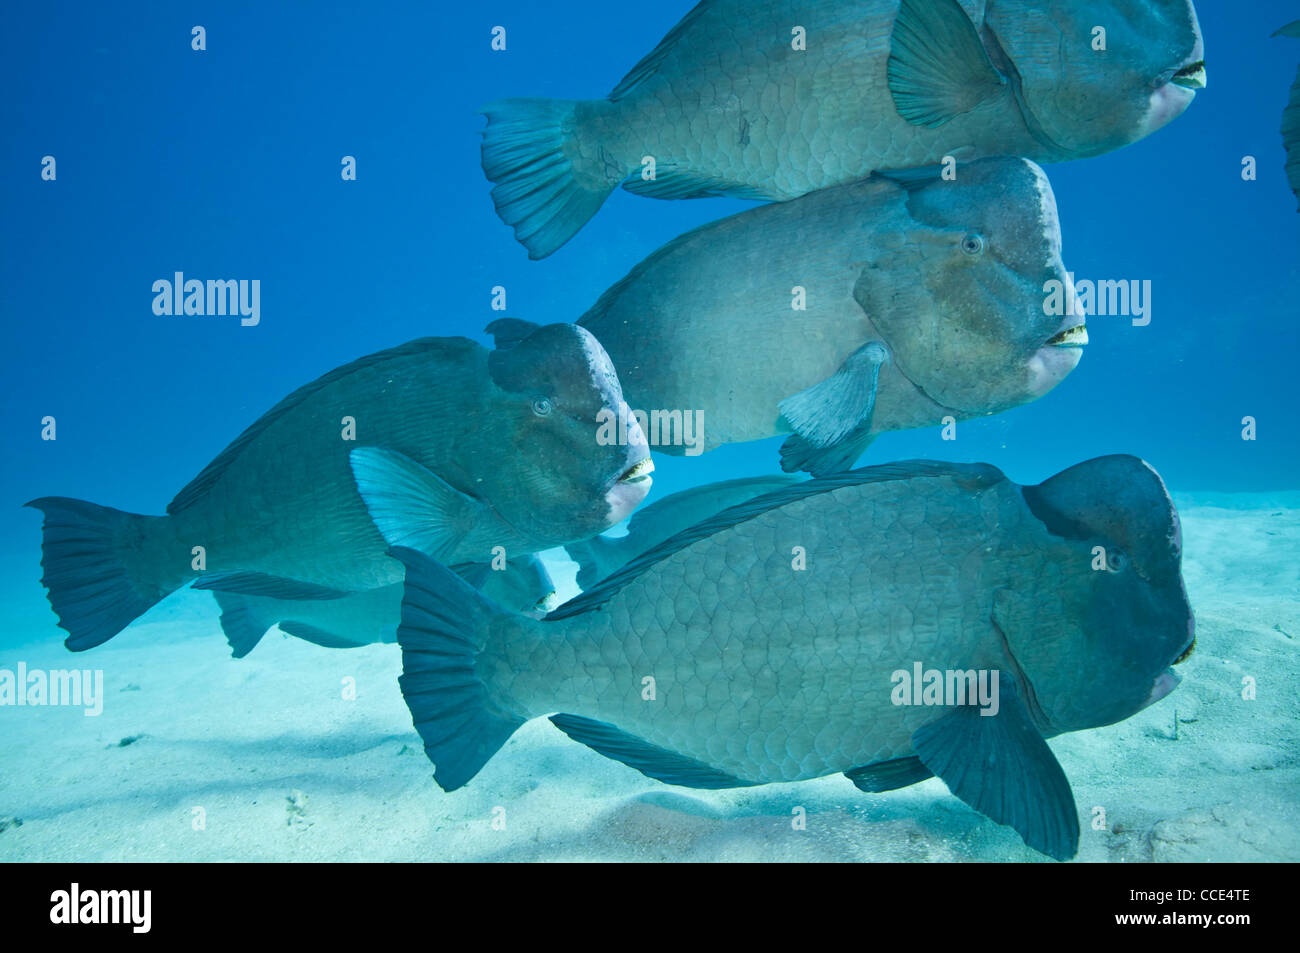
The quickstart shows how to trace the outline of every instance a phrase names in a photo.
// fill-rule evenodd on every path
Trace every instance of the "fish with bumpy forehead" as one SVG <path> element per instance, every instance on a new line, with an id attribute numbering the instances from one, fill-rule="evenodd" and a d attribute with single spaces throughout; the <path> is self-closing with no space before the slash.
<path id="1" fill-rule="evenodd" d="M 285 398 L 240 435 L 171 501 L 165 517 L 136 515 L 74 499 L 47 496 L 27 504 L 43 510 L 43 584 L 74 652 L 100 645 L 173 590 L 204 575 L 236 573 L 238 591 L 289 600 L 320 599 L 401 582 L 402 566 L 385 553 L 390 545 L 413 546 L 450 565 L 490 561 L 500 550 L 510 558 L 591 536 L 627 517 L 649 492 L 652 463 L 634 419 L 621 445 L 603 445 L 596 439 L 597 417 L 626 408 L 610 357 L 589 332 L 569 324 L 541 326 L 509 350 L 490 350 L 466 338 L 424 338 L 365 357 L 328 373 Z"/>
<path id="2" fill-rule="evenodd" d="M 1290 97 L 1288 105 L 1284 111 L 1281 132 L 1287 155 L 1286 170 L 1287 178 L 1294 195 L 1300 200 L 1300 68 L 1290 91 Z M 1284 36 L 1300 39 L 1300 19 L 1277 30 L 1272 36 Z"/>
<path id="3" fill-rule="evenodd" d="M 276 624 L 285 634 L 328 648 L 352 648 L 370 644 L 395 642 L 402 597 L 402 583 L 353 592 L 301 586 L 297 598 L 286 598 L 287 582 L 252 574 L 213 574 L 196 582 L 192 588 L 212 591 L 221 611 L 220 622 L 235 659 L 245 657 Z M 530 554 L 506 561 L 500 570 L 487 563 L 461 564 L 450 568 L 502 608 L 539 618 L 558 604 L 557 590 L 540 558 Z M 276 595 L 261 594 L 268 591 L 280 593 Z"/>
<path id="4" fill-rule="evenodd" d="M 912 461 L 808 481 L 731 508 L 673 537 L 539 622 L 503 612 L 443 567 L 413 550 L 393 551 L 407 565 L 399 644 L 403 653 L 402 691 L 443 789 L 466 785 L 520 725 L 545 713 L 568 736 L 661 782 L 716 789 L 805 780 L 842 772 L 864 792 L 888 791 L 938 776 L 957 797 L 998 823 L 1012 827 L 1033 849 L 1062 860 L 1077 853 L 1080 820 L 1069 784 L 1045 738 L 1122 721 L 1168 694 L 1179 681 L 1171 668 L 1193 648 L 1193 620 L 1180 573 L 1181 539 L 1177 514 L 1159 475 L 1137 457 L 1113 456 L 1084 462 L 1035 486 L 1017 486 L 992 466 Z M 794 546 L 807 555 L 802 571 L 791 563 Z M 905 680 L 918 668 L 928 673 L 912 687 Z"/>
<path id="5" fill-rule="evenodd" d="M 579 566 L 576 579 L 580 589 L 588 589 L 634 558 L 688 527 L 716 514 L 722 510 L 770 492 L 788 487 L 803 478 L 797 475 L 777 474 L 722 481 L 693 487 L 670 495 L 637 510 L 629 521 L 626 535 L 619 537 L 599 536 L 565 546 L 566 551 Z"/>
<path id="6" fill-rule="evenodd" d="M 1145 137 L 1180 116 L 1206 82 L 1200 27 L 1190 0 L 777 0 L 703 0 L 602 100 L 509 99 L 486 105 L 481 162 L 499 215 L 535 260 L 549 255 L 575 235 L 619 184 L 632 193 L 669 200 L 719 195 L 783 201 L 883 171 L 996 155 L 1019 155 L 1047 163 L 1106 153 Z"/>
<path id="7" fill-rule="evenodd" d="M 994 158 L 956 166 L 955 181 L 923 169 L 895 179 L 883 176 L 750 210 L 690 232 L 656 251 L 604 294 L 578 322 L 596 335 L 615 362 L 628 403 L 636 409 L 695 410 L 704 449 L 791 433 L 782 450 L 782 468 L 823 475 L 849 469 L 876 434 L 989 415 L 1032 401 L 1053 388 L 1077 365 L 1087 338 L 1084 318 L 1061 256 L 1061 235 L 1053 191 L 1039 166 L 1025 159 Z M 683 441 L 650 434 L 660 452 L 681 455 Z"/>

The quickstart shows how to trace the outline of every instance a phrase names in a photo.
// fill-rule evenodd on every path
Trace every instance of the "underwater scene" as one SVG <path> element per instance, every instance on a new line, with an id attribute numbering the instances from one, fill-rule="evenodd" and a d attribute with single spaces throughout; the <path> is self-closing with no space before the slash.
<path id="1" fill-rule="evenodd" d="M 14 9 L 0 38 L 3 96 L 0 402 L 9 433 L 0 497 L 0 861 L 587 861 L 1218 862 L 1300 860 L 1300 445 L 1295 426 L 1300 270 L 1300 6 L 1286 0 L 683 0 L 656 4 L 139 2 L 118 7 L 58 0 Z"/>

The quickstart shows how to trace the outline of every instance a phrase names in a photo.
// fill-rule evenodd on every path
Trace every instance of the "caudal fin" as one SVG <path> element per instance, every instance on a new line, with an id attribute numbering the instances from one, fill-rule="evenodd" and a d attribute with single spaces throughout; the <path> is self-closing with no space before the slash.
<path id="1" fill-rule="evenodd" d="M 148 566 L 148 555 L 142 551 L 150 522 L 166 518 L 141 516 L 71 498 L 45 497 L 25 504 L 43 511 L 42 578 L 51 606 L 59 618 L 59 625 L 70 633 L 64 644 L 70 651 L 83 651 L 106 642 L 183 582 L 180 573 L 174 585 L 146 577 L 139 567 Z"/>
<path id="2" fill-rule="evenodd" d="M 418 550 L 394 546 L 388 553 L 406 566 L 400 625 L 396 636 L 403 653 L 403 672 L 398 682 L 429 759 L 435 764 L 435 780 L 446 791 L 456 790 L 472 779 L 526 719 L 494 698 L 475 666 L 488 638 L 492 618 L 507 614 L 457 575 Z"/>
<path id="3" fill-rule="evenodd" d="M 577 101 L 538 99 L 509 99 L 490 104 L 482 109 L 488 120 L 481 147 L 482 168 L 493 185 L 492 195 L 499 217 L 514 230 L 517 240 L 527 248 L 531 260 L 547 257 L 571 239 L 597 211 L 629 170 L 610 170 L 593 158 L 584 162 L 575 139 Z"/>

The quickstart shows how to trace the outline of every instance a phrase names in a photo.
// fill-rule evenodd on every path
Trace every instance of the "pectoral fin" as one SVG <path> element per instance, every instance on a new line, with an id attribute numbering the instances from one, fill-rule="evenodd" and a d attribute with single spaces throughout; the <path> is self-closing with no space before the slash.
<path id="1" fill-rule="evenodd" d="M 962 705 L 914 732 L 911 741 L 922 763 L 945 782 L 953 794 L 997 823 L 1012 827 L 1030 847 L 1058 860 L 1070 859 L 1077 853 L 1079 834 L 1077 808 L 1066 776 L 1027 712 L 1011 678 L 1004 673 L 999 674 L 999 704 L 996 715 L 982 715 L 979 706 Z"/>
<path id="2" fill-rule="evenodd" d="M 913 756 L 895 759 L 855 768 L 844 773 L 860 790 L 869 793 L 879 793 L 895 790 L 921 782 L 934 776 L 933 772 L 923 764 L 919 758 Z"/>
<path id="3" fill-rule="evenodd" d="M 398 452 L 376 447 L 358 447 L 351 452 L 350 461 L 357 487 L 372 520 L 390 546 L 415 549 L 445 563 L 458 545 L 486 515 L 487 507 L 481 502 L 457 490 L 423 466 Z"/>
<path id="4" fill-rule="evenodd" d="M 348 596 L 347 592 L 315 584 L 253 571 L 235 571 L 231 572 L 205 574 L 193 583 L 190 588 L 293 601 L 314 601 L 339 599 Z"/>
<path id="5" fill-rule="evenodd" d="M 788 472 L 808 470 L 819 476 L 847 470 L 872 440 L 871 427 L 875 407 L 881 366 L 889 361 L 889 352 L 883 344 L 873 341 L 866 344 L 850 355 L 832 376 L 782 401 L 778 407 L 795 434 L 782 447 L 783 468 Z"/>
<path id="6" fill-rule="evenodd" d="M 934 128 L 1002 94 L 1006 81 L 994 66 L 973 24 L 957 0 L 902 0 L 892 33 L 888 72 L 888 83 L 898 113 L 911 124 Z"/>
<path id="7" fill-rule="evenodd" d="M 657 746 L 624 732 L 612 725 L 578 716 L 562 713 L 551 716 L 550 720 L 570 737 L 590 747 L 604 756 L 621 762 L 652 778 L 666 783 L 701 789 L 721 789 L 750 786 L 752 784 L 695 759 Z"/>
<path id="8" fill-rule="evenodd" d="M 360 642 L 350 638 L 333 633 L 316 626 L 292 620 L 278 622 L 282 630 L 290 635 L 308 642 L 327 648 L 345 649 L 358 647 L 367 644 L 371 644 L 371 641 Z"/>

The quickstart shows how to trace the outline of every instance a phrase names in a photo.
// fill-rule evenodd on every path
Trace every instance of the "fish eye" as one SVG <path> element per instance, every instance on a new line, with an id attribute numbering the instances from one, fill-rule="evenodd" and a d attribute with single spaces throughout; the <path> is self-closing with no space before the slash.
<path id="1" fill-rule="evenodd" d="M 1107 551 L 1107 567 L 1110 572 L 1115 573 L 1121 572 L 1127 566 L 1127 561 L 1123 553 L 1113 550 Z"/>
<path id="2" fill-rule="evenodd" d="M 972 233 L 967 235 L 962 239 L 960 247 L 963 253 L 972 257 L 980 255 L 985 250 L 985 243 L 983 237 L 977 234 Z"/>
<path id="3" fill-rule="evenodd" d="M 536 416 L 543 417 L 548 416 L 552 410 L 552 404 L 550 400 L 544 397 L 534 397 L 530 405 L 532 411 Z"/>

